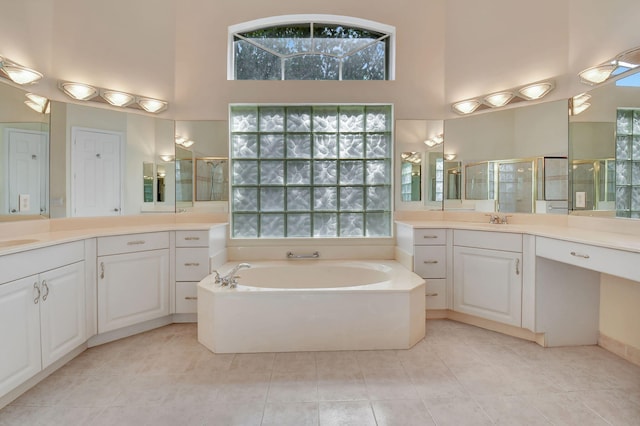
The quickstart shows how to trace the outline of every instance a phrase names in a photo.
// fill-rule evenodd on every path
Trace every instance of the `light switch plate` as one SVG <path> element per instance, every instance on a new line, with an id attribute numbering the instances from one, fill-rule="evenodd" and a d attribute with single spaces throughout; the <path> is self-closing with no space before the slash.
<path id="1" fill-rule="evenodd" d="M 25 212 L 30 210 L 30 195 L 28 194 L 19 194 L 19 211 L 21 212 Z"/>
<path id="2" fill-rule="evenodd" d="M 586 206 L 586 193 L 584 192 L 576 192 L 575 195 L 575 207 L 578 208 L 585 208 Z"/>

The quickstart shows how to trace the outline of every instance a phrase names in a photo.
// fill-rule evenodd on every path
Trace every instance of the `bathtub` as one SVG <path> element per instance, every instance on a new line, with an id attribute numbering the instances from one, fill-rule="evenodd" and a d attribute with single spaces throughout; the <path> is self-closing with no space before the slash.
<path id="1" fill-rule="evenodd" d="M 395 261 L 350 261 L 312 260 L 308 261 L 249 261 L 252 268 L 239 270 L 238 286 L 234 289 L 217 285 L 212 274 L 198 284 L 198 341 L 215 353 L 240 353 L 308 351 L 393 349 L 408 349 L 425 336 L 425 297 L 424 280 Z M 226 263 L 219 271 L 223 276 L 238 263 Z"/>

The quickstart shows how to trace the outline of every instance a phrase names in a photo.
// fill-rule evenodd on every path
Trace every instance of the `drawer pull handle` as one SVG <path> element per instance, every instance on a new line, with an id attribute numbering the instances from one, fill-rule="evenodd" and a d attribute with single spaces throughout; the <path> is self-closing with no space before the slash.
<path id="1" fill-rule="evenodd" d="M 140 245 L 145 244 L 145 241 L 143 240 L 136 240 L 134 241 L 130 241 L 126 244 L 129 245 Z"/>
<path id="2" fill-rule="evenodd" d="M 438 293 L 426 293 L 425 296 L 428 297 L 434 297 L 438 296 Z"/>
<path id="3" fill-rule="evenodd" d="M 185 237 L 184 239 L 188 241 L 196 241 L 200 240 L 200 237 Z"/>
<path id="4" fill-rule="evenodd" d="M 200 265 L 200 263 L 195 262 L 192 262 L 188 263 L 184 263 L 184 267 L 185 266 L 189 267 L 192 266 L 196 267 Z"/>
<path id="5" fill-rule="evenodd" d="M 183 299 L 188 300 L 197 300 L 197 297 L 189 296 L 187 296 Z"/>
<path id="6" fill-rule="evenodd" d="M 105 275 L 105 267 L 104 262 L 101 262 L 100 265 L 100 278 L 103 279 L 104 279 Z"/>
<path id="7" fill-rule="evenodd" d="M 41 295 L 41 291 L 39 285 L 38 287 L 38 282 L 34 282 L 34 290 L 38 291 L 33 301 L 35 303 L 33 304 L 38 304 Z"/>
<path id="8" fill-rule="evenodd" d="M 426 239 L 435 239 L 439 237 L 436 235 L 424 235 L 423 238 Z"/>
<path id="9" fill-rule="evenodd" d="M 49 288 L 45 279 L 42 282 L 42 287 L 45 291 L 45 292 L 42 297 L 42 300 L 45 301 L 47 300 L 49 293 Z"/>
<path id="10" fill-rule="evenodd" d="M 516 259 L 516 275 L 520 275 L 520 259 Z"/>
<path id="11" fill-rule="evenodd" d="M 570 254 L 575 257 L 581 257 L 579 258 L 589 259 L 590 257 L 589 255 L 577 253 L 573 251 Z"/>
<path id="12" fill-rule="evenodd" d="M 439 262 L 436 260 L 426 260 L 422 262 L 425 264 L 436 264 Z"/>

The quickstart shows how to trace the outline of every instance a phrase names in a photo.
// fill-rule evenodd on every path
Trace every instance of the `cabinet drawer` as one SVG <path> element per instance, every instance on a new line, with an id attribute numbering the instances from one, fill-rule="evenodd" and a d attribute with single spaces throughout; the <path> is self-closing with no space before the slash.
<path id="1" fill-rule="evenodd" d="M 414 245 L 442 245 L 446 244 L 446 230 L 442 229 L 414 229 Z"/>
<path id="2" fill-rule="evenodd" d="M 426 309 L 446 309 L 446 279 L 427 279 L 425 286 Z"/>
<path id="3" fill-rule="evenodd" d="M 205 248 L 176 248 L 176 281 L 199 281 L 209 274 L 209 263 L 208 250 Z"/>
<path id="4" fill-rule="evenodd" d="M 613 249 L 566 241 L 543 237 L 536 237 L 536 255 L 560 262 L 628 279 L 634 281 L 640 281 L 640 269 L 637 265 L 640 264 L 640 253 L 630 252 L 622 250 Z"/>
<path id="5" fill-rule="evenodd" d="M 454 245 L 487 249 L 517 252 L 522 252 L 522 234 L 500 232 L 461 230 L 454 230 Z"/>
<path id="6" fill-rule="evenodd" d="M 446 278 L 446 251 L 445 246 L 416 246 L 414 249 L 414 272 L 423 278 Z"/>
<path id="7" fill-rule="evenodd" d="M 154 233 L 145 233 L 124 235 L 104 237 L 97 238 L 97 252 L 98 256 L 126 253 L 169 248 L 169 236 L 168 232 L 158 232 Z"/>
<path id="8" fill-rule="evenodd" d="M 176 247 L 208 247 L 209 243 L 209 231 L 203 230 L 195 230 L 193 231 L 176 231 Z"/>
<path id="9" fill-rule="evenodd" d="M 197 286 L 198 282 L 176 282 L 176 290 L 175 313 L 179 314 L 190 313 L 197 313 Z"/>

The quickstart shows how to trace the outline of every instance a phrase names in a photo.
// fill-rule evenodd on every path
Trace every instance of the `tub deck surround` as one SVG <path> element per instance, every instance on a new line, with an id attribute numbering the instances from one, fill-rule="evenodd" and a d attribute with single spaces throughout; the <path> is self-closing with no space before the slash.
<path id="1" fill-rule="evenodd" d="M 249 262 L 253 267 L 239 272 L 238 288 L 232 289 L 215 284 L 214 274 L 206 278 L 198 284 L 198 340 L 214 353 L 238 353 L 390 349 L 408 349 L 425 336 L 424 280 L 394 261 L 349 261 L 315 260 L 309 261 Z M 219 269 L 221 276 L 229 272 L 237 263 L 232 262 Z"/>

